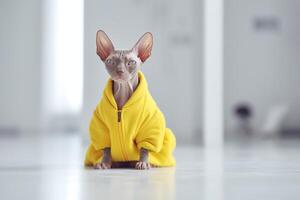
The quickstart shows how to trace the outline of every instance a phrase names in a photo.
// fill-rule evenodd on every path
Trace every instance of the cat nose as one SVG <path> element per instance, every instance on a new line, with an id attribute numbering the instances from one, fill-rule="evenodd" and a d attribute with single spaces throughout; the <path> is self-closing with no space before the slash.
<path id="1" fill-rule="evenodd" d="M 117 70 L 117 74 L 120 75 L 121 75 L 126 71 L 122 70 Z"/>

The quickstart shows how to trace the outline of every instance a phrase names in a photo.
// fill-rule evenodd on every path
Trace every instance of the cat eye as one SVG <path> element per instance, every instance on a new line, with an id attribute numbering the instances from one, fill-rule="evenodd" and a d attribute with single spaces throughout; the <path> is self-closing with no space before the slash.
<path id="1" fill-rule="evenodd" d="M 108 65 L 112 64 L 112 59 L 107 59 L 106 62 L 106 64 L 110 64 Z"/>
<path id="2" fill-rule="evenodd" d="M 128 61 L 127 65 L 131 66 L 136 64 L 136 61 L 135 60 L 131 60 L 129 61 Z"/>

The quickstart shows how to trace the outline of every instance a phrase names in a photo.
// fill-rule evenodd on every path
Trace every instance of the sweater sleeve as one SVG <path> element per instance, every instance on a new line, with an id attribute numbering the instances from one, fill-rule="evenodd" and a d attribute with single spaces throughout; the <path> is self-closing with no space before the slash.
<path id="1" fill-rule="evenodd" d="M 89 130 L 91 142 L 94 147 L 96 150 L 100 150 L 111 146 L 109 133 L 108 129 L 100 115 L 98 109 L 96 109 L 93 114 L 93 116 L 91 120 Z"/>
<path id="2" fill-rule="evenodd" d="M 137 135 L 135 140 L 139 149 L 142 148 L 155 152 L 159 152 L 162 148 L 165 131 L 165 121 L 163 116 L 161 112 L 157 109 L 153 114 L 148 114 L 148 115 L 144 121 L 138 134 Z"/>

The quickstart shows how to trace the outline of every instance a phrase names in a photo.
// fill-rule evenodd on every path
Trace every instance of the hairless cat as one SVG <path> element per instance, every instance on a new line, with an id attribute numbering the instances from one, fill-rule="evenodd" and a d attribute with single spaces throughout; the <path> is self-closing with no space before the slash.
<path id="1" fill-rule="evenodd" d="M 117 105 L 118 111 L 121 110 L 126 103 L 134 93 L 140 83 L 139 72 L 141 66 L 150 56 L 153 44 L 153 38 L 151 33 L 147 32 L 141 37 L 131 50 L 115 50 L 113 44 L 103 30 L 99 30 L 96 36 L 97 54 L 105 64 L 106 69 L 110 76 L 112 81 L 112 88 L 113 96 Z M 152 166 L 149 161 L 149 149 L 141 147 L 139 151 L 139 159 L 134 164 L 135 169 L 148 169 Z M 102 149 L 103 153 L 102 160 L 94 166 L 99 169 L 106 169 L 110 168 L 114 165 L 112 157 L 112 150 L 110 146 Z M 166 144 L 170 149 L 170 153 L 167 155 L 171 154 L 175 146 L 175 138 L 169 129 L 166 130 L 168 137 L 162 136 L 162 142 L 166 137 L 167 141 L 163 143 Z M 158 126 L 164 126 L 164 119 L 158 108 L 155 113 L 160 116 L 162 116 Z M 168 160 L 175 164 L 174 158 L 170 156 Z M 120 123 L 121 116 L 121 112 L 118 112 L 118 120 Z M 160 157 L 165 158 L 166 153 L 162 153 Z M 172 145 L 168 145 L 168 141 L 174 141 Z M 164 132 L 166 128 L 162 128 L 160 132 Z"/>

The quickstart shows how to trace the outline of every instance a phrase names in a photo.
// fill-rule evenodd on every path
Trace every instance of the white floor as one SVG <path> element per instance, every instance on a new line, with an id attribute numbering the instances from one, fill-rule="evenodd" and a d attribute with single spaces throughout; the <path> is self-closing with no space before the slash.
<path id="1" fill-rule="evenodd" d="M 198 199 L 217 200 L 226 199 L 231 200 L 270 199 L 275 200 L 300 199 L 300 141 L 293 140 L 252 142 L 226 145 L 224 150 L 205 150 L 199 147 L 177 147 L 176 152 L 176 158 L 178 163 L 176 168 L 151 169 L 150 171 L 143 171 L 118 169 L 102 171 L 83 168 L 82 163 L 85 149 L 81 143 L 80 138 L 75 136 L 56 137 L 22 139 L 22 138 L 0 137 L 0 200 L 7 200 L 20 199 L 24 200 L 61 199 L 65 200 L 122 199 L 149 199 L 153 200 L 178 199 Z"/>

